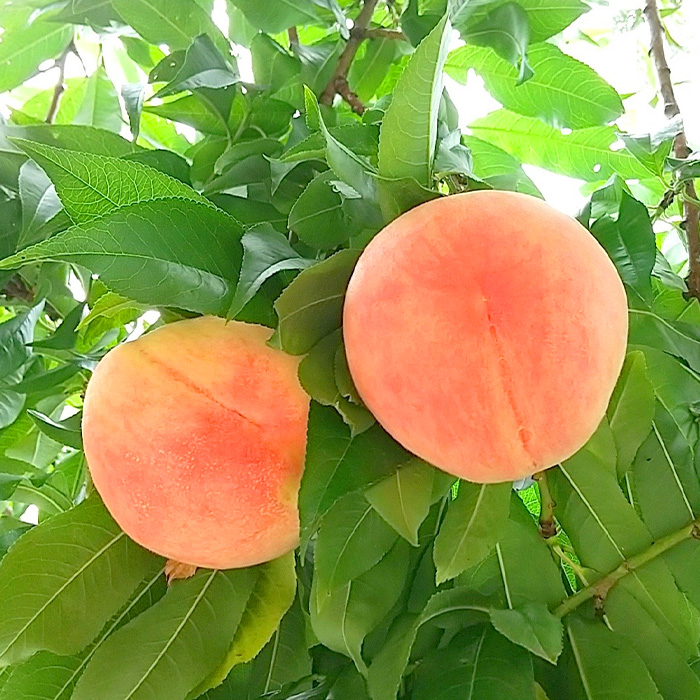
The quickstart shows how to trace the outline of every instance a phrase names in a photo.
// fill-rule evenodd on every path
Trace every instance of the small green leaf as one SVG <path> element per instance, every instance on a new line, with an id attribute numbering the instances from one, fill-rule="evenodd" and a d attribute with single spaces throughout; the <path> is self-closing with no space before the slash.
<path id="1" fill-rule="evenodd" d="M 533 71 L 528 62 L 527 55 L 530 33 L 529 21 L 528 16 L 522 6 L 515 2 L 507 2 L 489 12 L 483 20 L 465 29 L 461 33 L 464 40 L 469 43 L 493 48 L 495 52 L 509 63 L 518 68 L 518 73 L 516 85 L 520 85 L 533 76 Z"/>
<path id="2" fill-rule="evenodd" d="M 88 79 L 82 103 L 73 119 L 73 123 L 97 127 L 119 133 L 123 124 L 119 99 L 117 93 L 102 64 L 101 63 Z"/>
<path id="3" fill-rule="evenodd" d="M 457 576 L 467 569 L 485 558 L 492 550 L 501 536 L 507 521 L 512 487 L 511 483 L 491 484 L 478 484 L 462 481 L 456 498 L 450 505 L 435 541 L 434 558 L 437 569 L 437 582 L 441 583 Z"/>
<path id="4" fill-rule="evenodd" d="M 488 626 L 462 632 L 446 649 L 433 649 L 422 661 L 415 675 L 415 684 L 412 696 L 416 700 L 451 700 L 456 697 L 466 700 L 499 700 L 503 698 L 517 698 L 521 700 L 535 700 L 535 688 L 532 658 L 525 650 L 513 644 Z"/>
<path id="5" fill-rule="evenodd" d="M 366 675 L 367 669 L 361 653 L 364 640 L 396 603 L 405 585 L 408 572 L 409 560 L 406 544 L 399 540 L 378 563 L 358 577 L 339 587 L 324 593 L 318 583 L 318 577 L 314 578 L 310 601 L 311 625 L 320 642 L 329 648 L 350 657 L 360 673 Z"/>
<path id="6" fill-rule="evenodd" d="M 312 401 L 309 419 L 306 465 L 300 488 L 299 501 L 303 550 L 322 519 L 336 501 L 347 494 L 372 484 L 393 473 L 401 465 L 413 457 L 377 425 L 354 437 L 334 408 L 324 407 Z"/>
<path id="7" fill-rule="evenodd" d="M 490 611 L 490 619 L 495 629 L 513 642 L 523 647 L 538 656 L 554 664 L 562 651 L 563 646 L 563 629 L 561 620 L 551 613 L 544 603 L 531 603 L 515 609 L 494 609 Z"/>
<path id="8" fill-rule="evenodd" d="M 383 558 L 392 547 L 398 538 L 395 532 L 372 507 L 361 492 L 353 492 L 334 503 L 331 509 L 324 516 L 319 529 L 315 549 L 315 581 L 318 587 L 318 598 L 321 603 L 330 592 L 357 578 Z"/>
<path id="9" fill-rule="evenodd" d="M 61 421 L 56 421 L 36 410 L 28 409 L 27 412 L 32 418 L 42 432 L 55 441 L 68 446 L 78 449 L 82 449 L 81 420 L 81 414 L 77 414 Z"/>
<path id="10" fill-rule="evenodd" d="M 150 73 L 149 78 L 150 83 L 161 82 L 167 82 L 166 86 L 160 89 L 153 97 L 159 98 L 187 90 L 193 90 L 199 88 L 223 88 L 234 84 L 239 81 L 238 73 L 219 51 L 207 35 L 202 35 L 195 38 L 191 45 L 184 51 L 174 52 L 165 57 Z"/>
<path id="11" fill-rule="evenodd" d="M 303 270 L 312 266 L 317 261 L 303 258 L 293 249 L 284 235 L 276 231 L 268 224 L 263 223 L 248 229 L 242 238 L 243 256 L 239 280 L 233 300 L 227 314 L 227 318 L 235 318 L 253 297 L 267 279 L 284 270 Z"/>
<path id="12" fill-rule="evenodd" d="M 653 388 L 646 375 L 646 364 L 644 354 L 639 351 L 630 351 L 626 358 L 619 378 L 609 403 L 607 414 L 617 449 L 618 461 L 618 476 L 621 478 L 630 466 L 638 449 L 650 431 L 654 413 L 654 393 Z"/>
<path id="13" fill-rule="evenodd" d="M 436 469 L 419 459 L 415 459 L 397 470 L 393 475 L 386 478 L 368 489 L 365 493 L 366 498 L 378 513 L 405 539 L 414 546 L 418 546 L 418 530 L 428 514 L 432 500 L 432 493 Z"/>
<path id="14" fill-rule="evenodd" d="M 306 353 L 322 338 L 341 326 L 342 307 L 346 288 L 360 252 L 352 250 L 342 250 L 299 274 L 276 301 L 275 306 L 279 319 L 279 325 L 275 337 L 280 347 L 290 354 L 298 355 Z"/>
<path id="15" fill-rule="evenodd" d="M 231 4 L 242 11 L 248 21 L 255 28 L 268 33 L 276 33 L 286 30 L 289 26 L 315 24 L 319 21 L 319 4 L 311 0 L 281 0 L 277 3 L 273 4 L 251 0 L 231 0 Z"/>

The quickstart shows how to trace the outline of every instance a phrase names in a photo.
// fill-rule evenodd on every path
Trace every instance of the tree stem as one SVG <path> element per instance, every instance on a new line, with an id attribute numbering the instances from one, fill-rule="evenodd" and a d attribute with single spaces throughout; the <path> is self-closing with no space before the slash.
<path id="1" fill-rule="evenodd" d="M 666 58 L 664 44 L 664 30 L 656 0 L 646 0 L 643 12 L 650 31 L 650 54 L 653 60 L 659 84 L 659 91 L 664 101 L 664 113 L 669 119 L 680 118 L 681 128 L 674 141 L 674 156 L 679 159 L 686 159 L 691 151 L 688 144 L 679 107 L 676 98 L 671 77 L 671 71 Z M 700 208 L 692 201 L 698 199 L 693 181 L 689 180 L 684 187 L 686 196 L 683 200 L 683 217 L 689 255 L 689 273 L 686 281 L 690 295 L 700 299 Z"/>
<path id="2" fill-rule="evenodd" d="M 625 560 L 615 569 L 602 578 L 563 601 L 553 612 L 557 617 L 562 618 L 592 598 L 596 598 L 600 603 L 604 601 L 611 588 L 620 580 L 632 572 L 660 556 L 681 542 L 691 538 L 700 539 L 700 519 L 696 519 L 678 530 L 656 541 L 646 550 Z"/>
<path id="3" fill-rule="evenodd" d="M 74 49 L 74 43 L 72 39 L 55 62 L 54 67 L 58 67 L 59 71 L 58 78 L 56 82 L 48 112 L 46 118 L 46 123 L 51 124 L 54 120 L 58 110 L 61 96 L 65 89 L 64 81 L 65 79 L 65 68 L 67 57 Z"/>
<path id="4" fill-rule="evenodd" d="M 331 79 L 321 95 L 319 102 L 326 105 L 331 105 L 336 94 L 340 94 L 351 106 L 356 113 L 363 114 L 364 106 L 359 99 L 350 89 L 347 82 L 347 75 L 353 60 L 364 38 L 378 0 L 364 0 L 363 6 L 350 33 L 350 37 L 341 55 L 337 66 Z"/>
<path id="5" fill-rule="evenodd" d="M 544 470 L 535 474 L 533 478 L 537 481 L 540 493 L 541 507 L 539 526 L 540 533 L 544 539 L 548 539 L 557 535 L 557 528 L 554 516 L 554 509 L 556 505 L 549 489 L 546 472 Z"/>

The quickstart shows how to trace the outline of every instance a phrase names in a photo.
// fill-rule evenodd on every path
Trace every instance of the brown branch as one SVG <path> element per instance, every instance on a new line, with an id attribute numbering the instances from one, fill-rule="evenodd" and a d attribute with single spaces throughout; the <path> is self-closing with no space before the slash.
<path id="1" fill-rule="evenodd" d="M 1 291 L 2 295 L 9 299 L 16 299 L 24 302 L 30 305 L 33 305 L 35 296 L 34 290 L 16 273 L 5 285 Z"/>
<path id="2" fill-rule="evenodd" d="M 335 71 L 319 100 L 321 104 L 331 105 L 336 94 L 340 94 L 350 104 L 355 112 L 360 105 L 363 112 L 365 107 L 347 85 L 347 75 L 353 60 L 364 38 L 378 0 L 365 0 L 362 8 L 355 21 L 346 45 L 340 57 Z M 340 89 L 346 87 L 345 94 Z M 348 97 L 353 100 L 355 104 L 349 101 Z"/>
<path id="3" fill-rule="evenodd" d="M 546 471 L 541 471 L 532 476 L 537 481 L 539 488 L 541 504 L 541 510 L 539 522 L 539 531 L 544 539 L 549 539 L 556 536 L 557 530 L 554 514 L 555 503 L 550 492 L 547 479 Z"/>
<path id="4" fill-rule="evenodd" d="M 65 89 L 64 81 L 65 79 L 65 66 L 68 55 L 76 48 L 72 39 L 59 57 L 55 61 L 54 66 L 59 68 L 58 78 L 56 82 L 46 119 L 46 123 L 52 123 L 58 110 L 61 96 Z"/>
<path id="5" fill-rule="evenodd" d="M 644 551 L 625 560 L 615 569 L 600 579 L 580 590 L 572 596 L 564 600 L 553 612 L 558 617 L 563 617 L 591 598 L 595 599 L 597 608 L 601 609 L 609 592 L 618 581 L 639 568 L 661 556 L 681 542 L 691 538 L 700 539 L 700 520 L 695 520 L 666 536 L 659 539 Z"/>
<path id="6" fill-rule="evenodd" d="M 299 45 L 299 38 L 298 31 L 296 25 L 288 28 L 287 32 L 290 46 L 294 47 Z"/>
<path id="7" fill-rule="evenodd" d="M 382 38 L 387 39 L 408 41 L 408 39 L 402 31 L 384 28 L 370 28 L 363 31 L 364 38 L 376 38 L 380 39 Z"/>
<path id="8" fill-rule="evenodd" d="M 643 11 L 650 31 L 650 54 L 653 60 L 659 83 L 659 91 L 664 101 L 664 112 L 668 119 L 679 118 L 682 127 L 674 141 L 674 156 L 679 159 L 687 159 L 691 152 L 683 126 L 682 117 L 676 98 L 671 77 L 671 72 L 666 58 L 664 44 L 664 31 L 656 0 L 647 0 Z M 683 217 L 689 255 L 689 274 L 686 280 L 690 295 L 700 299 L 700 210 L 695 203 L 698 199 L 694 183 L 691 179 L 685 186 L 685 195 L 683 199 Z"/>

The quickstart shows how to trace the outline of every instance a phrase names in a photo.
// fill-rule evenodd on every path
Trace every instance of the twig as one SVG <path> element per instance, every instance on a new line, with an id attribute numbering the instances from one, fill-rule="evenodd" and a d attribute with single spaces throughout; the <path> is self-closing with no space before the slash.
<path id="1" fill-rule="evenodd" d="M 617 568 L 591 585 L 587 586 L 572 596 L 563 601 L 553 612 L 561 618 L 592 598 L 596 598 L 596 607 L 601 608 L 611 588 L 621 579 L 642 566 L 654 560 L 681 542 L 691 538 L 700 539 L 700 518 L 688 524 L 676 531 L 658 540 L 644 551 L 623 561 Z"/>
<path id="2" fill-rule="evenodd" d="M 46 123 L 51 124 L 55 117 L 59 106 L 60 98 L 65 89 L 64 81 L 65 77 L 65 68 L 67 57 L 76 48 L 72 39 L 61 54 L 55 61 L 54 66 L 59 68 L 58 78 L 55 85 L 52 98 L 46 118 Z"/>
<path id="3" fill-rule="evenodd" d="M 299 38 L 298 31 L 296 25 L 288 28 L 287 33 L 288 31 L 288 37 L 290 46 L 299 46 Z"/>
<path id="4" fill-rule="evenodd" d="M 674 139 L 674 156 L 679 159 L 687 159 L 691 152 L 683 126 L 682 117 L 675 95 L 669 66 L 666 58 L 664 46 L 664 30 L 656 0 L 646 0 L 643 12 L 650 31 L 650 54 L 654 63 L 659 83 L 659 91 L 664 101 L 664 112 L 668 119 L 679 117 L 681 124 L 681 129 Z M 689 180 L 684 187 L 686 195 L 683 200 L 683 217 L 689 255 L 689 274 L 686 281 L 690 295 L 700 299 L 700 209 L 692 200 L 698 199 L 693 181 Z"/>
<path id="5" fill-rule="evenodd" d="M 25 281 L 16 273 L 5 285 L 1 292 L 3 296 L 9 299 L 17 299 L 26 303 L 32 305 L 35 297 L 34 290 L 29 287 Z"/>
<path id="6" fill-rule="evenodd" d="M 340 57 L 335 71 L 319 100 L 321 104 L 331 105 L 336 94 L 340 94 L 350 104 L 354 111 L 358 112 L 358 107 L 361 107 L 360 115 L 364 110 L 364 106 L 356 95 L 347 86 L 347 75 L 353 60 L 365 36 L 365 32 L 370 22 L 378 0 L 365 0 L 362 8 L 355 21 L 346 45 Z M 351 96 L 355 105 L 347 98 Z M 339 89 L 347 87 L 344 93 Z"/>
<path id="7" fill-rule="evenodd" d="M 363 31 L 363 38 L 379 38 L 408 41 L 408 39 L 402 31 L 384 28 L 368 28 Z"/>
<path id="8" fill-rule="evenodd" d="M 557 527 L 554 516 L 555 503 L 550 492 L 546 475 L 546 471 L 540 471 L 532 477 L 537 481 L 539 488 L 541 503 L 541 510 L 539 522 L 539 529 L 541 534 L 544 539 L 548 539 L 557 535 Z"/>

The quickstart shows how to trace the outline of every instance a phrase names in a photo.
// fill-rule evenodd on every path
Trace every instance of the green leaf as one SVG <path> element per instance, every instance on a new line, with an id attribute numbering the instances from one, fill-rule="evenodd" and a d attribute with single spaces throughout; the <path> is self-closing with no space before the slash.
<path id="1" fill-rule="evenodd" d="M 528 51 L 527 60 L 535 74 L 525 82 L 518 86 L 518 71 L 507 61 L 499 57 L 493 49 L 468 45 L 458 48 L 449 55 L 445 67 L 446 73 L 461 83 L 466 83 L 467 71 L 472 68 L 481 75 L 489 92 L 507 109 L 527 116 L 539 118 L 555 127 L 569 127 L 573 129 L 607 124 L 619 117 L 623 109 L 621 99 L 615 90 L 590 67 L 565 54 L 553 44 L 544 43 L 531 46 Z"/>
<path id="2" fill-rule="evenodd" d="M 337 176 L 331 171 L 327 171 L 317 175 L 310 183 L 292 207 L 289 216 L 289 228 L 306 244 L 315 249 L 331 249 L 346 242 L 353 234 L 358 232 L 358 227 L 348 217 L 343 207 L 344 198 L 333 183 Z"/>
<path id="3" fill-rule="evenodd" d="M 307 647 L 307 631 L 308 615 L 302 610 L 298 597 L 282 620 L 280 625 L 269 642 L 252 663 L 251 675 L 245 684 L 249 691 L 248 698 L 254 698 L 270 692 L 280 690 L 286 683 L 293 683 L 311 675 L 311 660 Z"/>
<path id="4" fill-rule="evenodd" d="M 100 64 L 92 75 L 88 78 L 83 100 L 73 120 L 73 124 L 80 124 L 102 128 L 119 133 L 123 124 L 119 99 L 117 93 L 102 64 Z"/>
<path id="5" fill-rule="evenodd" d="M 563 641 L 563 629 L 561 620 L 550 612 L 545 603 L 531 603 L 515 609 L 494 609 L 490 611 L 490 619 L 495 629 L 506 637 L 512 642 L 521 646 L 538 656 L 554 664 L 562 651 Z"/>
<path id="6" fill-rule="evenodd" d="M 318 576 L 314 577 L 310 601 L 311 624 L 314 632 L 322 644 L 335 651 L 350 657 L 359 671 L 366 675 L 367 668 L 362 656 L 362 647 L 365 639 L 397 602 L 404 587 L 408 572 L 409 560 L 406 544 L 398 539 L 390 551 L 377 563 L 361 575 L 345 584 L 324 593 L 319 583 Z"/>
<path id="7" fill-rule="evenodd" d="M 241 258 L 240 229 L 234 219 L 210 206 L 177 198 L 146 202 L 122 207 L 96 220 L 71 227 L 66 231 L 0 262 L 0 269 L 11 269 L 31 262 L 58 261 L 81 264 L 100 276 L 102 281 L 116 292 L 146 304 L 174 306 L 197 312 L 224 315 L 231 305 Z"/>
<path id="8" fill-rule="evenodd" d="M 196 697 L 207 690 L 221 684 L 234 666 L 251 661 L 270 640 L 280 624 L 282 618 L 290 607 L 294 599 L 297 585 L 294 554 L 290 553 L 279 558 L 261 565 L 253 570 L 258 576 L 230 647 L 223 663 L 212 673 L 192 692 L 191 697 Z"/>
<path id="9" fill-rule="evenodd" d="M 78 449 L 82 449 L 81 422 L 81 415 L 77 414 L 59 422 L 37 411 L 28 408 L 27 412 L 32 418 L 42 432 L 49 437 L 59 443 L 65 445 Z"/>
<path id="10" fill-rule="evenodd" d="M 396 700 L 398 690 L 410 656 L 411 650 L 421 627 L 428 624 L 441 624 L 443 620 L 449 619 L 458 621 L 461 627 L 478 623 L 485 619 L 488 609 L 473 591 L 461 587 L 439 592 L 432 596 L 420 615 L 412 615 L 399 619 L 388 636 L 384 645 L 374 658 L 370 666 L 368 676 L 368 686 L 372 700 Z M 491 630 L 493 638 L 499 638 L 510 645 L 501 635 Z M 476 697 L 472 700 L 481 700 Z"/>
<path id="11" fill-rule="evenodd" d="M 681 652 L 668 638 L 668 620 L 666 630 L 658 625 L 669 611 L 669 601 L 644 595 L 643 591 L 629 589 L 623 580 L 611 590 L 606 599 L 605 607 L 606 617 L 613 630 L 623 637 L 634 651 L 642 658 L 661 696 L 675 700 L 697 700 L 700 696 L 700 681 L 688 665 L 687 659 L 698 652 Z M 674 615 L 690 625 L 687 605 L 682 600 L 681 594 L 676 590 L 676 600 L 672 602 L 676 608 Z M 675 635 L 674 626 L 670 625 L 670 633 Z"/>
<path id="12" fill-rule="evenodd" d="M 409 461 L 413 457 L 376 424 L 364 433 L 354 436 L 335 410 L 313 402 L 310 409 L 306 461 L 299 494 L 302 548 L 304 549 L 322 519 L 336 501 L 347 494 L 377 482 L 395 472 L 400 465 Z"/>
<path id="13" fill-rule="evenodd" d="M 593 622 L 572 618 L 567 621 L 566 633 L 568 642 L 566 657 L 566 667 L 569 677 L 565 682 L 581 687 L 584 692 L 575 696 L 572 691 L 569 697 L 580 697 L 589 700 L 602 700 L 613 696 L 622 700 L 662 700 L 643 662 L 634 650 L 601 622 Z"/>
<path id="14" fill-rule="evenodd" d="M 128 160 L 66 150 L 15 138 L 16 143 L 45 170 L 55 185 L 57 192 L 67 211 L 75 223 L 89 222 L 124 206 L 160 199 L 175 197 L 211 206 L 210 202 L 186 185 L 149 166 Z"/>
<path id="15" fill-rule="evenodd" d="M 500 700 L 504 698 L 517 698 L 521 700 L 535 700 L 535 688 L 532 658 L 527 652 L 496 632 L 489 625 L 459 636 L 445 649 L 435 649 L 423 659 L 415 675 L 415 684 L 412 696 L 415 700 L 451 700 L 456 697 L 466 700 Z"/>
<path id="16" fill-rule="evenodd" d="M 16 315 L 0 324 L 0 382 L 17 371 L 30 359 L 31 350 L 27 345 L 33 341 L 35 326 L 43 311 L 44 306 L 43 302 L 30 310 Z"/>
<path id="17" fill-rule="evenodd" d="M 528 16 L 523 7 L 515 2 L 508 2 L 489 12 L 483 20 L 467 27 L 461 31 L 462 37 L 468 44 L 490 47 L 507 62 L 518 69 L 516 85 L 520 85 L 532 77 L 533 71 L 528 62 L 527 51 L 529 42 L 530 30 Z"/>
<path id="18" fill-rule="evenodd" d="M 584 565 L 601 572 L 609 572 L 630 556 L 648 547 L 651 542 L 651 537 L 632 506 L 628 503 L 618 485 L 615 459 L 611 463 L 596 453 L 594 448 L 596 435 L 587 445 L 559 467 L 548 470 L 548 479 L 554 500 L 557 504 L 557 517 L 570 538 L 581 561 Z"/>
<path id="19" fill-rule="evenodd" d="M 386 39 L 370 39 L 366 42 L 364 54 L 353 61 L 348 74 L 348 80 L 350 87 L 364 103 L 372 99 L 375 95 L 396 57 L 399 50 L 394 39 Z"/>
<path id="20" fill-rule="evenodd" d="M 292 26 L 297 25 L 301 26 L 318 23 L 319 19 L 318 12 L 319 8 L 317 3 L 312 0 L 281 0 L 273 4 L 261 2 L 254 0 L 229 0 L 232 5 L 241 10 L 250 24 L 259 30 L 269 33 L 277 33 L 283 31 Z"/>
<path id="21" fill-rule="evenodd" d="M 650 432 L 654 413 L 654 390 L 646 374 L 646 364 L 644 354 L 639 351 L 631 351 L 627 355 L 619 378 L 609 403 L 607 414 L 617 449 L 617 465 L 618 477 L 622 477 L 631 465 L 637 451 Z"/>
<path id="22" fill-rule="evenodd" d="M 302 386 L 314 401 L 326 406 L 333 406 L 343 418 L 344 422 L 350 427 L 352 436 L 362 433 L 374 424 L 374 418 L 368 410 L 345 397 L 337 383 L 336 374 L 336 360 L 338 352 L 342 349 L 342 337 L 339 329 L 319 341 L 309 352 L 300 363 L 298 373 Z"/>
<path id="23" fill-rule="evenodd" d="M 532 43 L 540 42 L 560 32 L 580 16 L 590 10 L 589 6 L 580 0 L 517 0 L 519 5 L 526 11 L 529 22 Z M 492 8 L 502 5 L 509 0 L 487 0 L 487 2 L 463 2 L 453 18 L 453 23 L 458 30 L 462 31 L 480 21 L 485 17 Z"/>
<path id="24" fill-rule="evenodd" d="M 279 325 L 274 337 L 281 348 L 293 355 L 305 354 L 322 338 L 341 326 L 342 307 L 346 288 L 359 255 L 359 251 L 349 250 L 341 250 L 323 261 L 301 272 L 276 301 L 275 308 L 279 318 Z"/>
<path id="25" fill-rule="evenodd" d="M 148 308 L 138 304 L 127 298 L 112 292 L 106 292 L 97 299 L 88 313 L 81 321 L 78 326 L 79 336 L 79 343 L 88 348 L 93 346 L 109 331 L 134 321 Z"/>
<path id="26" fill-rule="evenodd" d="M 169 698 L 182 700 L 226 658 L 232 638 L 240 623 L 257 578 L 255 568 L 226 571 L 201 570 L 190 579 L 178 581 L 171 585 L 165 596 L 148 610 L 112 635 L 94 655 L 77 684 L 71 700 L 92 700 L 98 696 L 102 700 L 141 700 L 155 698 L 163 687 L 167 687 Z"/>
<path id="27" fill-rule="evenodd" d="M 695 518 L 700 509 L 700 486 L 697 475 L 693 450 L 670 414 L 661 403 L 657 403 L 651 431 L 637 453 L 632 469 L 635 502 L 647 527 L 655 538 L 670 534 Z"/>
<path id="28" fill-rule="evenodd" d="M 91 498 L 72 510 L 55 516 L 25 534 L 3 559 L 0 565 L 0 597 L 4 603 L 0 610 L 0 664 L 16 663 L 28 658 L 36 651 L 46 650 L 61 654 L 77 653 L 95 637 L 103 625 L 128 599 L 141 581 L 162 567 L 162 560 L 134 543 L 119 529 L 98 498 Z M 80 615 L 81 623 L 75 625 L 75 615 Z"/>
<path id="29" fill-rule="evenodd" d="M 654 266 L 656 253 L 655 238 L 647 207 L 627 193 L 619 182 L 615 181 L 610 185 L 593 193 L 590 205 L 596 219 L 589 228 L 606 250 L 615 264 L 623 281 L 637 292 L 641 298 L 647 300 L 651 298 L 651 272 Z"/>
<path id="30" fill-rule="evenodd" d="M 432 501 L 433 484 L 437 473 L 436 469 L 419 459 L 415 459 L 400 468 L 393 474 L 366 490 L 364 495 L 374 508 L 396 532 L 414 546 L 418 546 L 418 530 L 428 514 Z"/>
<path id="31" fill-rule="evenodd" d="M 39 166 L 32 161 L 28 160 L 20 168 L 18 183 L 22 209 L 22 228 L 17 243 L 17 247 L 23 247 L 29 242 L 33 242 L 32 237 L 36 231 L 61 209 L 61 203 L 58 198 L 50 180 Z M 16 252 L 14 246 L 8 253 Z"/>
<path id="32" fill-rule="evenodd" d="M 442 91 L 442 72 L 449 45 L 450 26 L 446 16 L 435 27 L 414 52 L 395 88 L 391 103 L 384 116 L 380 132 L 379 151 L 379 174 L 387 178 L 413 178 L 420 184 L 428 187 L 431 183 L 431 171 L 437 135 L 437 117 Z"/>
<path id="33" fill-rule="evenodd" d="M 26 662 L 15 668 L 10 678 L 0 693 L 0 700 L 14 700 L 18 697 L 30 697 L 34 700 L 68 700 L 86 665 L 111 633 L 152 605 L 164 593 L 165 579 L 161 570 L 156 575 L 144 581 L 123 609 L 107 623 L 95 641 L 79 654 L 70 656 L 60 656 L 50 652 L 39 652 Z"/>
<path id="34" fill-rule="evenodd" d="M 66 149 L 115 157 L 123 156 L 138 150 L 136 146 L 115 133 L 102 129 L 90 126 L 66 124 L 58 124 L 54 125 L 42 124 L 23 126 L 10 126 L 0 124 L 0 153 L 5 157 L 11 153 L 24 155 L 23 151 L 17 146 L 9 142 L 6 137 L 14 137 Z"/>
<path id="35" fill-rule="evenodd" d="M 308 87 L 304 85 L 304 98 L 307 122 L 310 129 L 319 128 L 325 139 L 326 144 L 325 155 L 327 163 L 338 179 L 348 184 L 356 193 L 356 198 L 363 198 L 373 203 L 377 197 L 375 180 L 370 176 L 376 175 L 376 170 L 372 164 L 361 156 L 355 153 L 343 143 L 334 137 L 327 127 L 323 118 L 315 95 Z"/>
<path id="36" fill-rule="evenodd" d="M 174 100 L 170 100 L 158 105 L 152 104 L 143 105 L 144 117 L 151 114 L 188 125 L 206 134 L 211 134 L 221 136 L 228 136 L 228 127 L 225 118 L 213 106 L 203 101 L 197 94 L 183 96 Z M 142 118 L 142 129 L 146 130 Z"/>
<path id="37" fill-rule="evenodd" d="M 514 157 L 492 144 L 472 136 L 462 136 L 462 142 L 471 152 L 473 174 L 497 189 L 511 190 L 542 198 L 542 195 L 536 186 L 524 171 L 520 162 Z"/>
<path id="38" fill-rule="evenodd" d="M 646 179 L 655 176 L 631 154 L 625 150 L 613 151 L 609 148 L 618 138 L 617 130 L 613 127 L 604 126 L 581 129 L 565 134 L 537 119 L 520 115 L 504 110 L 498 110 L 471 123 L 469 127 L 474 136 L 494 144 L 524 162 L 548 169 L 556 162 L 556 172 L 589 181 L 605 180 L 615 172 L 626 178 Z"/>
<path id="39" fill-rule="evenodd" d="M 261 224 L 247 230 L 241 240 L 243 255 L 239 280 L 227 317 L 235 318 L 253 297 L 267 279 L 284 270 L 302 270 L 314 265 L 317 261 L 301 257 L 291 246 L 284 235 L 276 231 L 268 224 Z"/>
<path id="40" fill-rule="evenodd" d="M 184 51 L 172 53 L 163 59 L 151 72 L 149 76 L 150 82 L 167 82 L 166 86 L 160 89 L 153 97 L 160 98 L 187 90 L 193 90 L 199 88 L 221 88 L 236 84 L 239 80 L 238 74 L 230 63 L 226 61 L 212 41 L 206 34 L 195 38 L 191 45 Z"/>
<path id="41" fill-rule="evenodd" d="M 331 508 L 324 516 L 319 529 L 315 549 L 315 580 L 318 598 L 321 602 L 332 591 L 359 577 L 383 558 L 398 539 L 397 534 L 372 507 L 361 492 L 353 492 L 336 501 Z"/>
<path id="42" fill-rule="evenodd" d="M 194 0 L 112 0 L 112 5 L 119 15 L 145 39 L 155 45 L 166 44 L 173 50 L 187 48 L 195 37 L 205 33 L 215 38 L 222 36 L 203 7 Z"/>
<path id="43" fill-rule="evenodd" d="M 146 85 L 139 83 L 125 83 L 121 89 L 121 93 L 129 121 L 133 141 L 137 141 L 140 133 L 141 119 L 145 97 Z"/>
<path id="44" fill-rule="evenodd" d="M 20 85 L 34 73 L 43 62 L 56 56 L 66 47 L 73 35 L 73 29 L 64 25 L 48 21 L 40 16 L 32 17 L 31 7 L 24 6 L 17 9 L 16 13 L 21 13 L 22 20 L 14 26 L 5 25 L 6 30 L 0 43 L 0 92 L 4 92 Z M 3 12 L 8 11 L 3 7 Z M 8 19 L 4 15 L 3 20 Z"/>
<path id="45" fill-rule="evenodd" d="M 508 517 L 511 488 L 511 483 L 491 484 L 477 484 L 461 481 L 457 497 L 450 505 L 435 541 L 434 559 L 437 570 L 437 582 L 441 583 L 457 576 L 467 569 L 485 558 L 495 546 L 503 532 Z"/>

